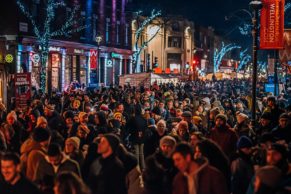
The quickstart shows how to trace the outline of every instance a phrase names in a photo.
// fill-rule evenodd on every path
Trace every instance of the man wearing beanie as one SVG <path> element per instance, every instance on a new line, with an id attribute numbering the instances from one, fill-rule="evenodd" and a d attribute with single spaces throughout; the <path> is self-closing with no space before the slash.
<path id="1" fill-rule="evenodd" d="M 271 121 L 275 126 L 278 125 L 279 116 L 283 113 L 285 112 L 278 106 L 276 97 L 274 96 L 269 96 L 267 99 L 267 106 L 265 110 L 264 109 L 264 113 L 270 113 L 271 117 Z"/>
<path id="2" fill-rule="evenodd" d="M 215 125 L 210 131 L 209 138 L 217 143 L 221 148 L 225 154 L 229 157 L 234 153 L 236 149 L 237 137 L 234 131 L 232 131 L 226 121 L 227 121 L 227 117 L 226 116 L 222 114 L 218 114 L 215 119 Z"/>
<path id="3" fill-rule="evenodd" d="M 63 172 L 71 172 L 75 174 L 80 177 L 81 177 L 80 168 L 77 162 L 71 159 L 66 155 L 63 153 L 60 145 L 56 143 L 51 143 L 48 147 L 47 156 L 46 154 L 45 160 L 41 160 L 37 168 L 36 174 L 36 178 L 35 182 L 38 183 L 43 183 L 47 181 L 49 181 L 49 183 L 53 182 L 56 177 L 57 176 Z"/>
<path id="4" fill-rule="evenodd" d="M 126 185 L 125 178 L 126 176 L 125 169 L 121 161 L 116 157 L 116 151 L 120 143 L 119 139 L 116 135 L 108 133 L 104 135 L 100 140 L 97 151 L 101 156 L 92 163 L 88 180 L 88 184 L 91 189 L 92 194 L 126 194 Z"/>
<path id="5" fill-rule="evenodd" d="M 271 194 L 276 193 L 277 190 L 279 185 L 281 182 L 282 173 L 281 172 L 277 167 L 269 165 L 262 167 L 257 170 L 255 176 L 254 189 L 255 193 L 259 193 L 258 194 L 262 193 L 267 194 Z"/>
<path id="6" fill-rule="evenodd" d="M 21 149 L 21 162 L 22 170 L 23 172 L 30 181 L 35 181 L 36 177 L 35 177 L 37 169 L 36 169 L 40 162 L 40 161 L 45 159 L 45 156 L 47 152 L 47 147 L 49 143 L 51 134 L 49 130 L 41 128 L 36 128 L 33 133 L 32 135 L 32 139 L 28 139 L 24 144 Z"/>
<path id="7" fill-rule="evenodd" d="M 291 124 L 290 120 L 291 120 L 288 114 L 286 113 L 282 113 L 279 118 L 279 122 L 278 126 L 277 126 L 272 130 L 272 134 L 276 139 L 285 141 L 285 143 L 289 144 L 291 141 L 291 132 L 290 127 L 291 129 Z"/>
<path id="8" fill-rule="evenodd" d="M 289 176 L 290 178 L 291 174 L 291 167 L 288 162 L 288 151 L 285 145 L 274 143 L 268 148 L 267 153 L 266 160 L 268 165 L 272 165 L 278 167 L 282 172 L 285 177 Z"/>
<path id="9" fill-rule="evenodd" d="M 231 163 L 231 175 L 232 173 L 231 183 L 232 193 L 235 194 L 245 194 L 249 185 L 250 181 L 251 181 L 254 174 L 254 170 L 252 161 L 251 156 L 251 150 L 253 145 L 251 139 L 246 136 L 241 136 L 238 141 L 237 144 L 237 150 L 238 154 L 236 159 Z"/>
<path id="10" fill-rule="evenodd" d="M 167 193 L 165 194 L 169 194 L 171 193 L 172 183 L 173 179 L 178 172 L 177 168 L 174 165 L 173 161 L 171 157 L 176 145 L 176 139 L 171 136 L 168 135 L 161 138 L 159 148 L 155 153 L 147 158 L 147 161 L 152 160 L 156 161 L 156 164 L 161 166 L 163 169 L 164 175 L 163 173 L 164 180 L 165 178 L 164 185 L 159 186 Z M 145 174 L 153 174 L 156 172 L 151 168 L 155 168 L 155 166 L 148 166 L 145 170 Z"/>

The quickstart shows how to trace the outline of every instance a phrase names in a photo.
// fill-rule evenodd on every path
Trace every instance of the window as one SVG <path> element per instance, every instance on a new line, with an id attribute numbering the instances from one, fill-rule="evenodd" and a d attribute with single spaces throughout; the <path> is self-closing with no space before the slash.
<path id="1" fill-rule="evenodd" d="M 181 37 L 178 37 L 172 36 L 168 38 L 168 47 L 172 47 L 181 48 Z"/>
<path id="2" fill-rule="evenodd" d="M 95 39 L 97 35 L 97 30 L 96 32 L 97 26 L 97 15 L 95 14 L 93 14 L 92 26 L 93 30 L 92 35 L 92 39 L 95 43 L 96 40 Z"/>
<path id="3" fill-rule="evenodd" d="M 172 24 L 172 30 L 177 32 L 180 31 L 180 27 L 178 22 L 176 22 Z"/>
<path id="4" fill-rule="evenodd" d="M 125 46 L 128 46 L 128 34 L 129 28 L 129 24 L 126 24 L 125 31 Z"/>
<path id="5" fill-rule="evenodd" d="M 117 21 L 116 30 L 116 44 L 119 45 L 120 43 L 119 37 L 120 29 L 120 21 Z"/>

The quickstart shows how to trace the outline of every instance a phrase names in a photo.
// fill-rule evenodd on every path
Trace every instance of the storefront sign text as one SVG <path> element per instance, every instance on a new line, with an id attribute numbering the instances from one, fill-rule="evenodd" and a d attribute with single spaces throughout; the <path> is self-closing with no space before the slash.
<path id="1" fill-rule="evenodd" d="M 260 48 L 263 49 L 282 49 L 284 45 L 283 44 L 284 22 L 284 10 L 285 0 L 262 0 L 263 7 L 261 11 L 261 17 L 260 38 Z"/>
<path id="2" fill-rule="evenodd" d="M 16 104 L 17 107 L 23 107 L 21 108 L 27 107 L 29 101 L 31 97 L 31 74 L 29 73 L 19 73 L 15 74 L 15 80 L 14 85 L 15 90 Z"/>
<path id="3" fill-rule="evenodd" d="M 49 51 L 53 51 L 60 52 L 61 50 L 61 48 L 59 47 L 49 47 Z"/>
<path id="4" fill-rule="evenodd" d="M 74 53 L 77 54 L 84 54 L 84 50 L 80 49 L 74 49 Z"/>

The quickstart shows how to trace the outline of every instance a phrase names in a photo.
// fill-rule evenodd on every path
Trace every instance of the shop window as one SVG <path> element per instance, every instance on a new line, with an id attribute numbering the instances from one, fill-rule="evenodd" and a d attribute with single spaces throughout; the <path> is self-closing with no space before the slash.
<path id="1" fill-rule="evenodd" d="M 65 79 L 64 81 L 65 87 L 69 85 L 72 80 L 72 57 L 69 55 L 67 55 L 65 59 Z"/>
<path id="2" fill-rule="evenodd" d="M 54 89 L 58 89 L 59 87 L 59 76 L 60 60 L 60 55 L 56 53 L 55 53 L 51 55 L 52 57 L 52 62 L 51 60 L 52 66 L 52 88 Z"/>
<path id="3" fill-rule="evenodd" d="M 87 57 L 85 56 L 80 56 L 80 84 L 86 84 L 87 82 Z"/>

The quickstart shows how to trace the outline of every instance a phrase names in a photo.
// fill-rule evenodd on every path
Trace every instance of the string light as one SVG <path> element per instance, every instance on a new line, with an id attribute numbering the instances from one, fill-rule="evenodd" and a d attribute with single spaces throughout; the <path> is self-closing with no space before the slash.
<path id="1" fill-rule="evenodd" d="M 54 23 L 53 22 L 56 16 L 56 9 L 61 8 L 66 8 L 66 4 L 61 0 L 48 0 L 46 4 L 46 12 L 45 21 L 42 29 L 37 24 L 35 19 L 29 11 L 27 7 L 21 0 L 17 0 L 16 2 L 19 8 L 22 12 L 29 20 L 33 27 L 33 30 L 38 42 L 40 45 L 40 50 L 39 48 L 41 58 L 40 77 L 40 87 L 43 92 L 46 91 L 46 73 L 47 65 L 49 50 L 49 42 L 51 38 L 58 36 L 68 36 L 74 33 L 79 32 L 88 27 L 88 25 L 85 25 L 74 28 L 74 25 L 82 21 L 82 18 L 77 20 L 75 19 L 77 10 L 79 9 L 79 6 L 75 6 L 69 17 L 63 25 L 57 31 L 52 31 Z"/>
<path id="2" fill-rule="evenodd" d="M 248 54 L 246 54 L 246 53 L 248 49 L 246 49 L 240 52 L 240 62 L 238 66 L 237 71 L 238 73 L 241 69 L 242 71 L 243 66 L 244 68 L 246 64 L 251 60 L 251 56 Z"/>
<path id="3" fill-rule="evenodd" d="M 159 26 L 153 34 L 150 39 L 149 39 L 141 44 L 141 46 L 138 44 L 143 31 L 154 19 L 162 15 L 161 11 L 157 11 L 154 9 L 153 9 L 150 16 L 145 19 L 138 28 L 136 32 L 135 33 L 135 37 L 134 52 L 132 56 L 133 60 L 132 59 L 133 64 L 134 62 L 135 68 L 140 66 L 136 65 L 138 64 L 140 57 L 141 52 L 143 51 L 145 47 L 149 44 L 158 33 L 159 32 L 161 27 Z M 137 17 L 140 17 L 142 13 L 142 11 L 138 11 L 137 13 L 136 11 Z M 139 70 L 139 68 L 136 69 Z"/>
<path id="4" fill-rule="evenodd" d="M 213 49 L 215 50 L 214 55 L 214 73 L 218 72 L 219 67 L 222 60 L 226 53 L 227 53 L 234 49 L 238 49 L 242 47 L 239 46 L 234 44 L 231 44 L 225 45 L 223 41 L 222 43 L 222 47 L 220 51 L 217 49 Z"/>

